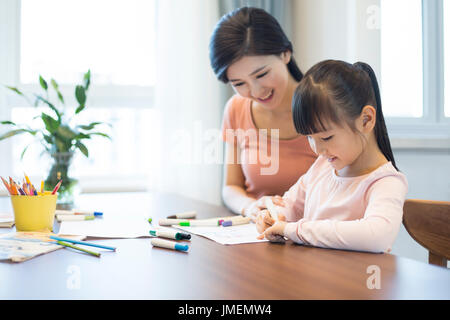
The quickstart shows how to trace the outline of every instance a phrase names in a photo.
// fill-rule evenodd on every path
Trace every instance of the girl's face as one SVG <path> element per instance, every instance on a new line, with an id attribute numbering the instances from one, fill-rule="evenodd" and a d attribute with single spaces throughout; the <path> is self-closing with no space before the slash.
<path id="1" fill-rule="evenodd" d="M 351 128 L 346 125 L 342 128 L 334 124 L 329 126 L 328 130 L 314 134 L 308 135 L 308 140 L 312 149 L 316 154 L 325 156 L 336 171 L 343 169 L 352 165 L 359 158 L 363 151 L 365 146 L 365 139 L 357 132 L 352 131 Z"/>
<path id="2" fill-rule="evenodd" d="M 276 55 L 254 56 L 245 56 L 232 64 L 227 70 L 227 77 L 236 93 L 244 97 L 249 98 L 257 102 L 266 109 L 273 109 L 282 104 L 286 94 L 289 82 L 289 72 L 287 68 L 287 63 L 289 63 L 291 56 L 290 52 L 288 51 L 278 56 Z"/>

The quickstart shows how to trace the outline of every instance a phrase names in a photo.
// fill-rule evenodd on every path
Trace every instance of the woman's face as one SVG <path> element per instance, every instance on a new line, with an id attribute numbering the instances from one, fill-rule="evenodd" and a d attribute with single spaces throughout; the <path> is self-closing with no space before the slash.
<path id="1" fill-rule="evenodd" d="M 245 56 L 232 64 L 227 70 L 227 77 L 236 93 L 244 97 L 249 98 L 257 102 L 265 108 L 270 109 L 276 109 L 283 101 L 288 87 L 289 77 L 289 72 L 286 64 L 290 62 L 291 55 L 288 51 L 278 56 L 276 55 L 250 56 Z"/>

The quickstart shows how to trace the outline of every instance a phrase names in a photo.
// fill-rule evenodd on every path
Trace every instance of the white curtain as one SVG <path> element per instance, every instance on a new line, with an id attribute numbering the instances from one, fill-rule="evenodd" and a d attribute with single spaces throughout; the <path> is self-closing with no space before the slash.
<path id="1" fill-rule="evenodd" d="M 153 175 L 150 187 L 159 191 L 174 193 L 216 204 L 221 204 L 223 148 L 220 138 L 220 130 L 224 100 L 224 85 L 219 84 L 210 66 L 208 45 L 213 29 L 219 18 L 218 0 L 158 0 L 157 5 L 157 76 L 155 94 L 155 101 L 160 121 L 159 136 L 148 138 L 157 141 L 159 145 L 154 151 L 157 175 Z"/>

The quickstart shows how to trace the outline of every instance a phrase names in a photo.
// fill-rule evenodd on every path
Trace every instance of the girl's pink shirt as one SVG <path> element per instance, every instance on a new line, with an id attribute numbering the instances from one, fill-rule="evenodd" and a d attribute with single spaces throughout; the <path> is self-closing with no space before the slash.
<path id="1" fill-rule="evenodd" d="M 282 210 L 289 222 L 286 226 L 284 234 L 295 242 L 302 244 L 321 247 L 373 252 L 389 252 L 395 240 L 402 222 L 403 206 L 408 187 L 406 176 L 397 171 L 390 161 L 368 174 L 356 177 L 341 177 L 337 176 L 334 169 L 325 157 L 320 156 L 306 173 L 284 194 L 285 206 Z"/>
<path id="2" fill-rule="evenodd" d="M 287 191 L 309 168 L 313 164 L 317 157 L 311 148 L 305 136 L 300 136 L 296 138 L 287 140 L 278 139 L 278 148 L 276 145 L 277 139 L 271 138 L 271 132 L 260 135 L 260 131 L 256 127 L 253 120 L 251 110 L 251 99 L 245 98 L 235 94 L 226 104 L 222 126 L 223 140 L 228 143 L 237 144 L 241 151 L 240 158 L 240 162 L 245 180 L 245 190 L 249 196 L 257 199 L 266 195 L 280 195 Z"/>

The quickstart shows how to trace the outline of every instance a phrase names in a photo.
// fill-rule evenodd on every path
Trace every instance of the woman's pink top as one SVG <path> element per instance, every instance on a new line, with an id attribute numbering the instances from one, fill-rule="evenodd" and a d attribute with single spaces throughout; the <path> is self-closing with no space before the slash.
<path id="1" fill-rule="evenodd" d="M 374 252 L 389 252 L 395 240 L 402 222 L 403 206 L 408 187 L 405 175 L 397 171 L 390 161 L 368 174 L 355 177 L 341 177 L 337 176 L 334 169 L 325 157 L 320 156 L 307 172 L 284 194 L 285 206 L 282 210 L 286 216 L 288 223 L 285 229 L 285 235 L 297 243 L 321 247 Z"/>
<path id="2" fill-rule="evenodd" d="M 257 129 L 252 118 L 251 107 L 251 99 L 245 98 L 235 94 L 228 102 L 225 109 L 222 127 L 224 142 L 235 144 L 240 148 L 240 162 L 245 180 L 245 189 L 248 195 L 255 198 L 259 198 L 266 195 L 280 195 L 287 191 L 310 167 L 317 157 L 310 147 L 306 137 L 302 136 L 293 139 L 283 140 L 275 138 L 275 133 Z"/>

